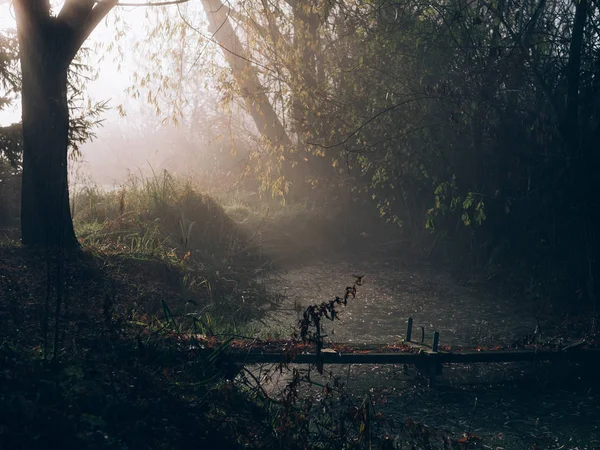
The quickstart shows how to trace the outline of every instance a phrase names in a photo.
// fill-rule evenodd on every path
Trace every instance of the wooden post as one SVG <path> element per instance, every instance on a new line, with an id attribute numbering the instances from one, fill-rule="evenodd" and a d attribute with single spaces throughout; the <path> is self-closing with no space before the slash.
<path id="1" fill-rule="evenodd" d="M 406 341 L 409 342 L 411 341 L 412 335 L 412 331 L 413 321 L 412 317 L 409 317 L 408 320 L 406 335 Z"/>
<path id="2" fill-rule="evenodd" d="M 436 353 L 438 352 L 439 346 L 439 332 L 435 330 L 434 334 L 432 346 L 432 351 Z M 442 373 L 442 364 L 438 362 L 436 362 L 433 369 L 433 373 L 436 377 L 436 375 L 441 375 Z"/>

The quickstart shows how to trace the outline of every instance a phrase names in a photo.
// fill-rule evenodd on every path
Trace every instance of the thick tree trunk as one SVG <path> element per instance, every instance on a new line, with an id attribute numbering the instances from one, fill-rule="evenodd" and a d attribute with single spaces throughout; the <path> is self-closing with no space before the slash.
<path id="1" fill-rule="evenodd" d="M 69 113 L 67 101 L 67 72 L 71 57 L 63 49 L 67 30 L 57 25 L 50 19 L 37 30 L 23 28 L 19 29 L 20 56 L 22 73 L 23 160 L 21 215 L 22 242 L 26 245 L 45 245 L 71 248 L 79 246 L 75 236 L 69 206 L 67 155 L 68 145 L 68 127 Z"/>

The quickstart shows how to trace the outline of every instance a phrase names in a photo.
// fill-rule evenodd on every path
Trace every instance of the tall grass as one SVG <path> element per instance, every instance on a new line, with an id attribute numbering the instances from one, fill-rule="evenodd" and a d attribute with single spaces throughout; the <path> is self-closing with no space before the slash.
<path id="1" fill-rule="evenodd" d="M 109 247 L 117 245 L 119 251 L 128 251 L 138 254 L 143 253 L 154 255 L 158 249 L 167 249 L 182 253 L 192 250 L 210 255 L 224 254 L 231 256 L 248 244 L 236 225 L 213 199 L 196 189 L 190 181 L 175 178 L 166 171 L 147 177 L 130 175 L 129 180 L 117 190 L 107 191 L 95 186 L 87 186 L 76 193 L 73 203 L 74 222 L 80 239 L 85 243 Z"/>
<path id="2" fill-rule="evenodd" d="M 244 321 L 261 314 L 266 304 L 272 304 L 272 299 L 257 280 L 264 262 L 255 247 L 256 241 L 238 226 L 212 197 L 202 192 L 189 180 L 176 178 L 165 170 L 147 177 L 131 173 L 127 182 L 117 189 L 105 190 L 93 185 L 85 186 L 74 194 L 72 206 L 76 232 L 85 248 L 107 255 L 136 260 L 138 265 L 128 264 L 128 270 L 148 273 L 168 284 L 170 289 L 178 292 L 177 298 L 168 300 L 177 313 L 200 313 L 204 322 L 211 321 L 218 325 L 218 329 L 238 330 Z"/>

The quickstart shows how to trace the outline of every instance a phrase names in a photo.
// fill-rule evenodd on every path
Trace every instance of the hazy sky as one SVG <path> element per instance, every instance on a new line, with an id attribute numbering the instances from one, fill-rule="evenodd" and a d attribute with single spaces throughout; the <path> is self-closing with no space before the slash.
<path id="1" fill-rule="evenodd" d="M 87 89 L 91 97 L 95 99 L 112 99 L 111 103 L 115 105 L 126 102 L 132 103 L 124 91 L 131 83 L 131 76 L 135 66 L 134 55 L 126 50 L 127 44 L 133 42 L 138 34 L 138 38 L 142 37 L 139 33 L 139 27 L 134 27 L 129 34 L 121 43 L 124 49 L 123 61 L 119 72 L 118 63 L 113 60 L 117 55 L 115 51 L 105 56 L 101 66 L 98 79 L 88 84 Z M 85 45 L 89 47 L 101 42 L 107 44 L 114 41 L 114 28 L 110 24 L 111 15 L 115 14 L 114 10 L 108 17 L 109 23 L 105 20 L 99 24 Z M 0 29 L 16 27 L 14 12 L 10 3 L 2 3 L 0 7 Z M 125 10 L 121 9 L 119 13 L 127 23 L 139 23 L 144 21 L 144 15 L 143 8 L 129 8 Z M 17 107 L 0 112 L 0 126 L 20 120 L 20 105 L 15 105 Z M 91 55 L 91 64 L 97 63 L 99 55 Z M 62 2 L 51 2 L 60 6 Z"/>
<path id="2" fill-rule="evenodd" d="M 115 41 L 115 32 L 114 19 L 116 13 L 129 28 L 122 39 L 117 42 L 121 50 L 91 52 L 89 63 L 94 67 L 99 68 L 99 78 L 86 86 L 88 95 L 94 100 L 110 100 L 110 106 L 124 105 L 128 114 L 126 118 L 120 117 L 115 108 L 104 115 L 105 126 L 96 130 L 97 138 L 94 142 L 83 146 L 83 169 L 94 181 L 104 185 L 122 182 L 128 170 L 134 170 L 138 167 L 148 168 L 148 164 L 159 165 L 166 159 L 172 158 L 174 149 L 181 145 L 181 131 L 172 127 L 160 131 L 161 135 L 157 140 L 156 134 L 150 134 L 144 139 L 140 137 L 140 127 L 152 128 L 153 124 L 160 124 L 160 118 L 155 117 L 145 98 L 134 100 L 124 91 L 133 84 L 133 73 L 137 70 L 143 73 L 145 69 L 138 64 L 139 54 L 133 51 L 134 42 L 143 42 L 146 35 L 145 27 L 151 21 L 145 16 L 149 8 L 139 7 L 124 7 L 110 13 L 106 20 L 102 21 L 84 45 L 92 49 L 101 42 L 106 46 Z M 10 4 L 0 0 L 0 29 L 15 28 L 14 12 Z M 0 126 L 20 121 L 20 101 L 14 107 L 0 112 Z M 52 2 L 55 11 L 59 10 L 63 2 Z"/>
<path id="3" fill-rule="evenodd" d="M 14 13 L 12 10 L 10 3 L 4 3 L 0 0 L 0 29 L 13 28 L 15 27 L 15 21 L 13 17 Z M 0 125 L 6 125 L 20 120 L 20 112 L 15 110 L 8 109 L 0 111 Z"/>

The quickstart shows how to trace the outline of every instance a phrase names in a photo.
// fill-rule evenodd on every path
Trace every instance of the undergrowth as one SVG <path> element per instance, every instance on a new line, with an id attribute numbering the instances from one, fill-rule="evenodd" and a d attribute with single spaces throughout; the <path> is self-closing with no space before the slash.
<path id="1" fill-rule="evenodd" d="M 264 310 L 275 305 L 277 299 L 266 292 L 260 279 L 270 270 L 270 260 L 258 250 L 256 241 L 252 235 L 238 225 L 211 196 L 200 191 L 188 180 L 177 179 L 165 171 L 148 177 L 130 175 L 128 182 L 113 191 L 105 191 L 91 184 L 75 191 L 72 207 L 76 232 L 84 248 L 89 252 L 102 258 L 103 262 L 111 271 L 121 274 L 143 294 L 156 280 L 157 287 L 167 288 L 171 307 L 177 313 L 196 313 L 203 316 L 203 322 L 212 324 L 211 328 L 237 328 L 250 318 L 260 318 Z M 155 301 L 149 312 L 153 313 L 160 309 L 160 303 Z"/>
<path id="2" fill-rule="evenodd" d="M 0 268 L 0 429 L 0 449 L 174 449 L 192 446 L 200 448 L 308 449 L 317 448 L 330 449 L 394 448 L 391 438 L 383 433 L 386 423 L 367 396 L 357 403 L 341 381 L 324 371 L 284 364 L 261 368 L 240 366 L 229 361 L 226 352 L 229 340 L 246 331 L 223 327 L 199 313 L 172 308 L 175 298 L 164 293 L 151 297 L 148 286 L 138 287 L 135 283 L 149 283 L 149 274 L 135 282 L 123 256 L 91 252 L 69 255 L 28 250 L 13 242 L 4 242 L 0 247 L 3 264 Z M 335 301 L 325 309 L 317 307 L 307 310 L 307 324 L 301 336 L 309 342 L 319 339 L 317 315 L 333 311 Z M 198 337 L 212 335 L 222 343 L 215 348 L 206 348 Z M 285 387 L 280 393 L 268 387 L 279 374 Z M 55 276 L 58 263 L 64 264 L 61 277 Z M 346 290 L 346 299 L 356 292 Z M 423 440 L 419 434 L 413 441 Z"/>
<path id="3" fill-rule="evenodd" d="M 319 365 L 305 368 L 284 364 L 267 367 L 245 367 L 229 362 L 226 351 L 230 338 L 257 335 L 247 324 L 277 304 L 278 298 L 268 294 L 260 279 L 269 269 L 268 240 L 280 238 L 295 253 L 312 247 L 296 239 L 307 218 L 321 217 L 306 204 L 277 209 L 251 207 L 253 199 L 225 202 L 225 208 L 187 182 L 176 179 L 165 172 L 148 178 L 131 177 L 127 184 L 109 193 L 89 186 L 74 194 L 73 215 L 83 251 L 75 254 L 27 249 L 8 239 L 1 242 L 0 250 L 0 449 L 172 449 L 183 448 L 328 449 L 397 448 L 398 444 L 438 449 L 431 438 L 438 433 L 411 422 L 400 426 L 402 441 L 385 434 L 391 426 L 368 395 L 357 401 L 346 389 L 346 384 Z M 307 308 L 299 327 L 300 338 L 322 350 L 321 319 L 336 317 L 336 307 L 355 295 L 360 279 L 339 298 Z M 216 348 L 205 348 L 199 336 L 212 336 L 222 343 Z M 273 387 L 283 383 L 281 392 Z"/>

